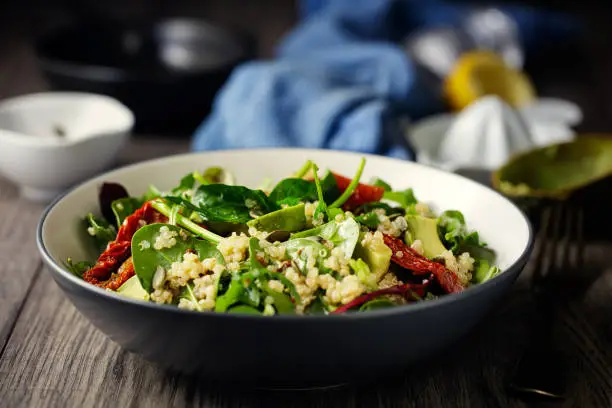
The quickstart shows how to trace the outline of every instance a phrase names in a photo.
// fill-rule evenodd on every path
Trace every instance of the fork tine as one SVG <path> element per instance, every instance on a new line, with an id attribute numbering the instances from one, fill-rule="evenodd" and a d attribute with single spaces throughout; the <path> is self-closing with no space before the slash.
<path id="1" fill-rule="evenodd" d="M 537 269 L 534 278 L 534 284 L 538 284 L 550 274 L 551 269 L 555 263 L 555 259 L 557 254 L 557 248 L 559 243 L 561 218 L 563 206 L 559 203 L 557 203 L 552 206 L 549 224 L 548 228 L 552 227 L 552 236 L 550 237 L 544 234 L 544 250 L 541 256 L 539 272 Z"/>
<path id="2" fill-rule="evenodd" d="M 540 227 L 536 239 L 536 246 L 533 251 L 531 267 L 532 271 L 531 281 L 532 285 L 541 278 L 542 262 L 545 258 L 544 254 L 546 253 L 547 237 L 551 221 L 551 214 L 552 210 L 551 207 L 546 207 L 542 212 Z"/>
<path id="3" fill-rule="evenodd" d="M 565 219 L 558 220 L 558 224 L 565 224 L 564 232 L 559 236 L 560 240 L 555 256 L 556 263 L 552 272 L 550 273 L 561 274 L 567 274 L 567 268 L 572 266 L 572 240 L 574 232 L 576 220 L 575 211 L 567 204 L 562 207 L 564 208 L 563 215 Z"/>
<path id="4" fill-rule="evenodd" d="M 585 249 L 584 232 L 584 211 L 583 207 L 579 207 L 577 211 L 577 225 L 576 238 L 577 242 L 576 249 L 576 267 L 581 269 L 584 265 L 584 253 Z"/>

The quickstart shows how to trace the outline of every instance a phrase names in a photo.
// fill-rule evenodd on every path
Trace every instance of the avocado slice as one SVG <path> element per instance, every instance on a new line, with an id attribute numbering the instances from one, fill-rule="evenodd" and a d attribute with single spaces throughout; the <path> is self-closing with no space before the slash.
<path id="1" fill-rule="evenodd" d="M 118 288 L 116 292 L 122 296 L 134 299 L 149 301 L 149 294 L 145 291 L 136 275 L 134 275 L 125 282 Z"/>
<path id="2" fill-rule="evenodd" d="M 411 244 L 416 240 L 420 240 L 423 246 L 424 254 L 427 258 L 432 259 L 438 256 L 443 252 L 447 250 L 441 241 L 438 232 L 438 224 L 437 219 L 425 217 L 418 215 L 414 215 L 410 214 L 405 216 L 408 226 L 405 236 L 405 240 L 407 244 Z"/>
<path id="3" fill-rule="evenodd" d="M 372 241 L 366 246 L 361 243 L 365 234 L 362 232 L 356 245 L 354 254 L 356 255 L 353 257 L 357 259 L 361 258 L 368 265 L 370 272 L 374 275 L 377 282 L 388 272 L 390 265 L 392 254 L 392 250 L 382 242 Z"/>
<path id="4" fill-rule="evenodd" d="M 247 222 L 247 225 L 262 231 L 285 231 L 290 232 L 299 231 L 306 227 L 305 204 L 301 203 L 294 206 L 284 208 L 261 216 Z"/>

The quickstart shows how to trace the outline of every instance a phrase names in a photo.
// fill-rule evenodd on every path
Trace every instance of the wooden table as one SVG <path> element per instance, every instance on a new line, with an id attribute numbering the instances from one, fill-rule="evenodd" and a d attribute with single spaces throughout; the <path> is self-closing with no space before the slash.
<path id="1" fill-rule="evenodd" d="M 347 387 L 333 390 L 312 392 L 248 392 L 220 390 L 181 375 L 172 375 L 136 356 L 122 350 L 89 323 L 63 295 L 41 263 L 35 244 L 35 228 L 44 207 L 21 200 L 16 189 L 0 178 L 0 407 L 30 406 L 53 407 L 125 406 L 146 407 L 192 406 L 213 407 L 328 407 L 521 407 L 526 405 L 506 394 L 505 382 L 528 339 L 528 327 L 525 321 L 533 307 L 528 284 L 529 266 L 524 272 L 512 291 L 476 330 L 446 353 L 428 363 L 410 370 L 404 378 L 384 379 L 384 383 L 374 384 L 368 389 Z M 607 269 L 583 300 L 571 304 L 563 314 L 558 339 L 571 364 L 569 397 L 564 407 L 612 407 L 612 267 L 612 243 L 589 242 L 585 258 Z M 134 140 L 133 147 L 121 160 L 125 163 L 188 150 L 186 140 Z"/>

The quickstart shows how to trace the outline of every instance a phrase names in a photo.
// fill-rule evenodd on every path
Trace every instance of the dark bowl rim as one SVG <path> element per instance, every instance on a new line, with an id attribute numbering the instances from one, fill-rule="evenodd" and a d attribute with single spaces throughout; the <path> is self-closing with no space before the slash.
<path id="1" fill-rule="evenodd" d="M 500 274 L 483 283 L 471 286 L 459 293 L 447 294 L 435 299 L 360 313 L 355 313 L 319 315 L 278 315 L 270 316 L 208 312 L 200 312 L 182 309 L 176 306 L 142 301 L 125 297 L 86 282 L 75 276 L 53 260 L 43 241 L 43 227 L 47 217 L 57 204 L 74 191 L 98 178 L 102 178 L 107 174 L 121 171 L 156 162 L 161 162 L 173 158 L 194 156 L 213 151 L 195 151 L 169 155 L 120 166 L 90 178 L 75 185 L 58 196 L 45 208 L 38 222 L 36 233 L 36 241 L 37 247 L 44 261 L 55 276 L 76 285 L 93 295 L 121 303 L 126 303 L 133 306 L 147 308 L 153 311 L 192 315 L 202 318 L 218 319 L 257 320 L 271 322 L 299 322 L 305 320 L 314 320 L 334 322 L 357 319 L 364 320 L 417 312 L 423 309 L 458 302 L 472 295 L 486 290 L 496 285 L 509 274 L 518 273 L 524 268 L 533 249 L 535 241 L 533 226 L 526 214 L 511 200 L 492 188 L 460 175 L 420 163 L 374 154 L 368 154 L 344 150 L 291 147 L 258 147 L 245 149 L 223 149 L 214 151 L 218 153 L 232 152 L 237 154 L 258 151 L 299 151 L 317 153 L 337 153 L 368 158 L 381 158 L 399 163 L 409 162 L 415 165 L 432 169 L 488 190 L 497 195 L 505 201 L 521 214 L 527 226 L 528 232 L 528 240 L 523 251 L 516 261 Z"/>
<path id="2" fill-rule="evenodd" d="M 132 69 L 100 64 L 84 63 L 62 59 L 49 53 L 47 43 L 55 40 L 70 29 L 80 28 L 87 26 L 81 22 L 68 22 L 45 32 L 35 38 L 34 45 L 34 51 L 35 57 L 45 74 L 59 75 L 82 80 L 102 81 L 108 83 L 119 83 L 129 81 L 141 82 L 172 83 L 185 80 L 203 78 L 212 76 L 230 71 L 242 63 L 248 61 L 252 52 L 249 38 L 241 32 L 227 28 L 205 18 L 183 17 L 165 17 L 149 22 L 154 27 L 169 22 L 178 20 L 206 25 L 221 33 L 226 39 L 232 41 L 238 48 L 240 52 L 237 56 L 226 59 L 220 63 L 213 65 L 208 68 L 191 71 L 170 70 L 164 71 L 132 70 Z"/>

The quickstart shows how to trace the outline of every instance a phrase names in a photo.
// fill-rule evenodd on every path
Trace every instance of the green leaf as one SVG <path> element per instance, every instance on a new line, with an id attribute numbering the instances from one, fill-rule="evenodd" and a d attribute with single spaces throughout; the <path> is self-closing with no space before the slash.
<path id="1" fill-rule="evenodd" d="M 147 191 L 143 196 L 141 200 L 143 203 L 149 201 L 153 200 L 162 196 L 162 192 L 157 189 L 154 185 L 149 185 L 149 187 Z"/>
<path id="2" fill-rule="evenodd" d="M 366 161 L 365 158 L 362 158 L 356 174 L 340 197 L 339 197 L 328 207 L 333 208 L 338 208 L 342 206 L 350 197 L 357 187 L 358 187 L 361 176 L 365 166 Z"/>
<path id="3" fill-rule="evenodd" d="M 475 270 L 473 274 L 472 281 L 475 283 L 482 283 L 486 281 L 491 279 L 500 273 L 500 269 L 496 266 L 492 266 L 486 259 L 477 259 L 475 265 Z"/>
<path id="4" fill-rule="evenodd" d="M 83 274 L 89 269 L 95 265 L 92 263 L 87 261 L 83 261 L 75 263 L 73 261 L 70 257 L 64 262 L 64 265 L 71 273 L 80 278 L 82 278 Z"/>
<path id="5" fill-rule="evenodd" d="M 314 212 L 313 217 L 316 221 L 322 216 L 324 220 L 325 215 L 327 215 L 329 220 L 328 207 L 324 198 L 321 183 L 318 176 L 318 167 L 313 162 L 312 166 L 313 176 L 317 194 L 318 202 L 317 206 Z"/>
<path id="6" fill-rule="evenodd" d="M 224 238 L 202 227 L 180 213 L 175 215 L 177 224 L 200 237 L 210 242 L 217 244 Z M 165 216 L 169 218 L 173 210 L 170 206 L 160 200 L 155 200 L 151 202 L 151 206 Z M 168 201 L 170 201 L 168 196 Z"/>
<path id="7" fill-rule="evenodd" d="M 382 298 L 377 298 L 369 301 L 363 304 L 359 309 L 359 311 L 367 311 L 385 308 L 394 307 L 398 305 L 391 300 L 387 298 L 381 297 Z"/>
<path id="8" fill-rule="evenodd" d="M 221 184 L 211 184 L 198 187 L 192 199 L 193 206 L 197 211 L 205 220 L 212 221 L 238 223 L 243 224 L 252 219 L 264 214 L 280 209 L 280 207 L 273 201 L 261 190 L 252 190 L 246 187 L 240 186 L 232 186 Z"/>
<path id="9" fill-rule="evenodd" d="M 295 314 L 295 307 L 290 298 L 290 297 L 282 293 L 276 291 L 270 288 L 267 282 L 262 285 L 262 286 L 267 295 L 273 299 L 273 304 L 278 314 Z"/>
<path id="10" fill-rule="evenodd" d="M 231 306 L 239 302 L 245 291 L 245 288 L 239 275 L 233 275 L 229 286 L 227 290 L 222 295 L 217 297 L 216 301 L 215 312 L 224 312 L 228 310 Z"/>
<path id="11" fill-rule="evenodd" d="M 388 216 L 397 214 L 401 215 L 405 215 L 406 212 L 404 208 L 395 206 L 390 206 L 389 204 L 382 202 L 372 202 L 370 203 L 366 203 L 360 206 L 355 210 L 355 214 L 362 214 L 366 213 L 371 212 L 375 209 L 383 209 L 386 215 Z"/>
<path id="12" fill-rule="evenodd" d="M 120 228 L 123 221 L 141 207 L 144 203 L 140 200 L 134 197 L 126 197 L 113 201 L 111 204 L 111 208 L 115 216 L 117 224 L 117 228 Z"/>
<path id="13" fill-rule="evenodd" d="M 416 199 L 412 188 L 407 189 L 402 191 L 386 191 L 383 195 L 383 199 L 395 202 L 405 208 L 418 203 Z"/>
<path id="14" fill-rule="evenodd" d="M 131 249 L 132 253 L 132 258 L 135 272 L 145 290 L 150 293 L 152 292 L 152 281 L 158 267 L 169 270 L 173 262 L 182 262 L 184 254 L 189 250 L 195 251 L 199 259 L 216 258 L 217 262 L 221 264 L 225 263 L 223 256 L 214 245 L 206 241 L 198 239 L 187 233 L 179 227 L 167 224 L 155 223 L 143 227 L 136 231 L 132 239 Z M 157 238 L 162 230 L 162 228 L 167 228 L 174 237 L 172 238 L 177 242 L 169 248 L 165 247 L 160 249 L 155 249 L 155 243 Z"/>
<path id="15" fill-rule="evenodd" d="M 330 250 L 321 243 L 311 238 L 299 238 L 295 239 L 291 239 L 281 244 L 281 245 L 285 247 L 285 253 L 296 265 L 302 273 L 306 273 L 305 268 L 308 256 L 308 252 L 311 251 L 317 259 L 317 265 L 322 267 L 324 259 L 328 258 L 330 254 Z M 307 247 L 310 251 L 306 251 Z"/>
<path id="16" fill-rule="evenodd" d="M 239 314 L 251 314 L 260 315 L 261 313 L 259 310 L 251 306 L 245 305 L 237 305 L 227 310 L 228 313 Z"/>
<path id="17" fill-rule="evenodd" d="M 214 166 L 206 169 L 202 175 L 202 179 L 209 184 L 216 184 L 235 185 L 236 181 L 235 177 L 233 173 L 221 167 Z M 201 183 L 204 184 L 204 182 Z"/>
<path id="18" fill-rule="evenodd" d="M 385 191 L 386 192 L 391 192 L 392 190 L 392 188 L 388 183 L 381 179 L 376 177 L 370 183 L 370 184 L 378 187 L 382 187 Z"/>
<path id="19" fill-rule="evenodd" d="M 262 231 L 283 231 L 292 232 L 301 230 L 306 226 L 305 206 L 302 202 L 294 206 L 281 209 L 258 217 L 247 222 L 247 225 Z"/>
<path id="20" fill-rule="evenodd" d="M 85 222 L 87 226 L 87 232 L 93 239 L 99 252 L 104 251 L 108 244 L 116 238 L 117 231 L 114 226 L 113 226 L 104 219 L 95 216 L 90 212 L 85 218 Z"/>
<path id="21" fill-rule="evenodd" d="M 335 247 L 340 247 L 344 253 L 346 258 L 351 258 L 358 240 L 359 238 L 360 227 L 356 220 L 350 217 L 348 217 L 339 223 L 334 220 L 315 228 L 293 234 L 291 239 L 303 238 L 315 236 L 318 236 L 327 240 L 333 243 Z"/>
<path id="22" fill-rule="evenodd" d="M 326 314 L 328 313 L 328 309 L 325 303 L 320 296 L 317 296 L 308 306 L 305 310 L 305 314 L 312 314 L 310 315 L 319 314 Z"/>
<path id="23" fill-rule="evenodd" d="M 287 178 L 280 181 L 269 194 L 269 198 L 278 204 L 285 203 L 290 199 L 297 204 L 300 202 L 313 201 L 317 199 L 317 191 L 316 186 L 313 182 L 299 178 Z"/>
<path id="24" fill-rule="evenodd" d="M 341 193 L 335 178 L 331 171 L 327 170 L 323 179 L 322 177 L 320 182 L 324 200 L 326 203 L 333 202 L 338 199 L 341 195 Z"/>
<path id="25" fill-rule="evenodd" d="M 197 299 L 193 291 L 194 286 L 192 282 L 188 282 L 186 286 L 182 288 L 182 289 L 179 295 L 179 299 L 185 299 L 191 303 L 194 304 L 196 310 L 199 311 L 203 311 L 203 310 L 199 304 Z"/>
<path id="26" fill-rule="evenodd" d="M 361 224 L 367 226 L 367 227 L 375 230 L 380 223 L 380 220 L 377 214 L 372 212 L 369 213 L 363 214 L 356 217 L 355 220 Z"/>

